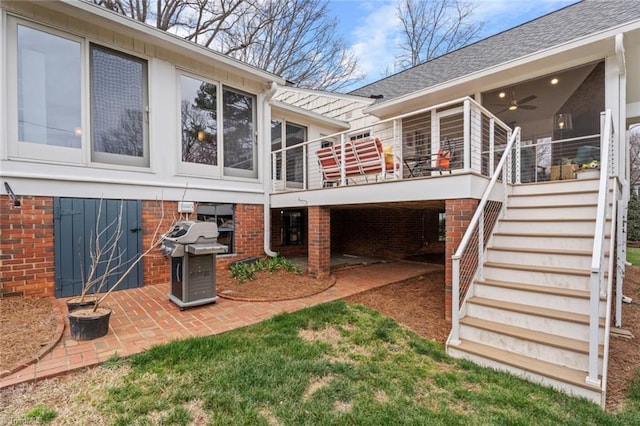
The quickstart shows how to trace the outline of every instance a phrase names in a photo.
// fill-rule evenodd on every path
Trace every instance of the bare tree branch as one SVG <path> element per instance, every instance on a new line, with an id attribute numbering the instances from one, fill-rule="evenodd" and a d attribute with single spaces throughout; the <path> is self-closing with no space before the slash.
<path id="1" fill-rule="evenodd" d="M 473 20 L 474 5 L 464 0 L 400 0 L 397 9 L 397 16 L 400 20 L 402 28 L 402 40 L 399 47 L 404 53 L 398 57 L 400 65 L 403 69 L 411 67 L 464 46 L 475 39 L 484 24 Z"/>
<path id="2" fill-rule="evenodd" d="M 330 17 L 326 0 L 98 0 L 92 0 L 97 4 L 119 13 L 177 35 L 283 77 L 296 83 L 299 87 L 329 90 L 338 90 L 362 79 L 357 73 L 357 60 L 337 33 L 337 20 Z"/>

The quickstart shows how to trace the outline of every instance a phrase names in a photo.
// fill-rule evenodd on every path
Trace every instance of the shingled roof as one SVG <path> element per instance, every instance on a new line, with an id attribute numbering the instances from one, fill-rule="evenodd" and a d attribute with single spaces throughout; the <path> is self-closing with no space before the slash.
<path id="1" fill-rule="evenodd" d="M 355 90 L 349 94 L 367 97 L 383 95 L 380 103 L 460 77 L 577 39 L 625 23 L 640 19 L 640 3 L 635 0 L 584 0 L 516 27 L 426 62 Z"/>

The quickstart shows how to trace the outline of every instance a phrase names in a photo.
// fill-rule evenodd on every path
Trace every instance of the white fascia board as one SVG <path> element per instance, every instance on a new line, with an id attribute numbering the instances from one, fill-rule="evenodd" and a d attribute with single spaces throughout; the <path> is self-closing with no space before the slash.
<path id="1" fill-rule="evenodd" d="M 324 116 L 320 114 L 284 103 L 284 102 L 273 100 L 269 103 L 272 105 L 273 111 L 278 112 L 288 112 L 312 121 L 312 122 L 340 130 L 346 130 L 350 129 L 349 123 L 339 120 Z"/>
<path id="2" fill-rule="evenodd" d="M 356 95 L 347 94 L 336 92 L 325 91 L 321 90 L 301 88 L 289 86 L 278 87 L 278 91 L 289 92 L 295 92 L 321 96 L 330 97 L 337 99 L 359 102 L 367 104 L 372 104 L 376 101 L 370 98 Z"/>
<path id="3" fill-rule="evenodd" d="M 208 48 L 186 40 L 177 35 L 150 26 L 132 19 L 126 16 L 120 15 L 105 8 L 82 0 L 57 0 L 40 2 L 38 4 L 45 7 L 78 17 L 80 19 L 87 19 L 87 15 L 108 21 L 111 27 L 117 26 L 117 30 L 134 35 L 140 39 L 153 43 L 182 54 L 189 53 L 199 56 L 202 60 L 214 61 L 221 67 L 259 81 L 268 82 L 274 82 L 283 86 L 287 81 L 281 77 L 212 50 Z"/>
<path id="4" fill-rule="evenodd" d="M 474 173 L 458 173 L 450 175 L 434 176 L 428 179 L 410 179 L 367 184 L 349 185 L 342 187 L 280 193 L 271 193 L 271 208 L 303 207 L 314 206 L 326 206 L 338 208 L 346 206 L 354 206 L 372 204 L 384 204 L 417 201 L 431 201 L 468 198 L 481 199 L 490 179 Z"/>
<path id="5" fill-rule="evenodd" d="M 510 71 L 508 83 L 503 77 L 503 85 L 532 78 L 535 74 L 540 75 L 545 74 L 535 63 L 545 63 L 551 61 L 555 62 L 555 69 L 548 71 L 553 72 L 564 68 L 568 68 L 606 57 L 615 53 L 614 39 L 617 34 L 629 32 L 640 28 L 640 20 L 636 20 L 592 35 L 568 42 L 481 70 L 465 76 L 451 80 L 384 102 L 369 107 L 363 112 L 380 117 L 385 117 L 400 111 L 406 111 L 401 107 L 405 104 L 411 104 L 419 99 L 437 96 L 439 92 L 445 92 L 457 86 L 473 85 L 473 90 L 469 93 L 487 90 L 492 87 L 478 88 L 478 81 L 486 80 L 493 81 L 498 80 L 495 76 Z M 519 74 L 514 74 L 512 70 L 519 67 L 529 67 L 529 76 L 524 77 Z M 453 96 L 460 97 L 460 93 Z M 544 64 L 548 67 L 552 64 Z"/>

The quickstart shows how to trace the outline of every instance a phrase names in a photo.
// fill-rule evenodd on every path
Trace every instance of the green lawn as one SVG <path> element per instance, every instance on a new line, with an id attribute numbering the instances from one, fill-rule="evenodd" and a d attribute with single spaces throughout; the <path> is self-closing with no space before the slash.
<path id="1" fill-rule="evenodd" d="M 637 248 L 627 247 L 627 261 L 631 263 L 635 266 L 640 266 L 640 248 Z"/>
<path id="2" fill-rule="evenodd" d="M 128 359 L 114 358 L 100 368 L 89 370 L 70 381 L 68 390 L 64 381 L 47 384 L 39 391 L 31 388 L 13 405 L 20 405 L 20 411 L 6 413 L 10 422 L 72 424 L 169 425 L 507 425 L 640 425 L 640 379 L 633 383 L 623 412 L 607 414 L 594 404 L 447 356 L 439 344 L 422 338 L 385 316 L 359 305 L 335 302 L 276 317 L 259 324 L 208 338 L 194 338 L 156 347 Z M 54 393 L 57 387 L 63 392 L 64 399 Z"/>
<path id="3" fill-rule="evenodd" d="M 534 425 L 640 424 L 640 395 L 636 395 L 624 412 L 615 415 L 605 413 L 593 404 L 502 374 L 449 358 L 439 344 L 419 337 L 381 314 L 358 305 L 335 302 L 293 313 L 281 315 L 260 324 L 213 337 L 191 339 L 157 347 L 127 360 L 131 369 L 120 384 L 110 389 L 101 409 L 118 425 L 143 424 L 188 424 L 194 421 L 192 407 L 198 407 L 198 423 L 229 425 L 340 425 L 437 424 L 446 425 L 491 424 Z"/>

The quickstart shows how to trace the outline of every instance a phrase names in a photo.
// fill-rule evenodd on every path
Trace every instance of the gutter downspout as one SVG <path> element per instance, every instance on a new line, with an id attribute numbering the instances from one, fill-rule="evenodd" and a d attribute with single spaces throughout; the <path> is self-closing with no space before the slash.
<path id="1" fill-rule="evenodd" d="M 271 250 L 270 245 L 271 226 L 270 215 L 270 196 L 272 183 L 271 182 L 271 146 L 270 139 L 265 135 L 270 135 L 271 109 L 271 101 L 278 88 L 278 84 L 272 81 L 268 85 L 263 104 L 264 134 L 267 141 L 265 150 L 266 152 L 264 156 L 266 160 L 264 168 L 265 169 L 263 182 L 264 196 L 263 208 L 264 234 L 264 241 L 263 245 L 265 254 L 271 257 L 275 257 L 279 254 Z"/>

